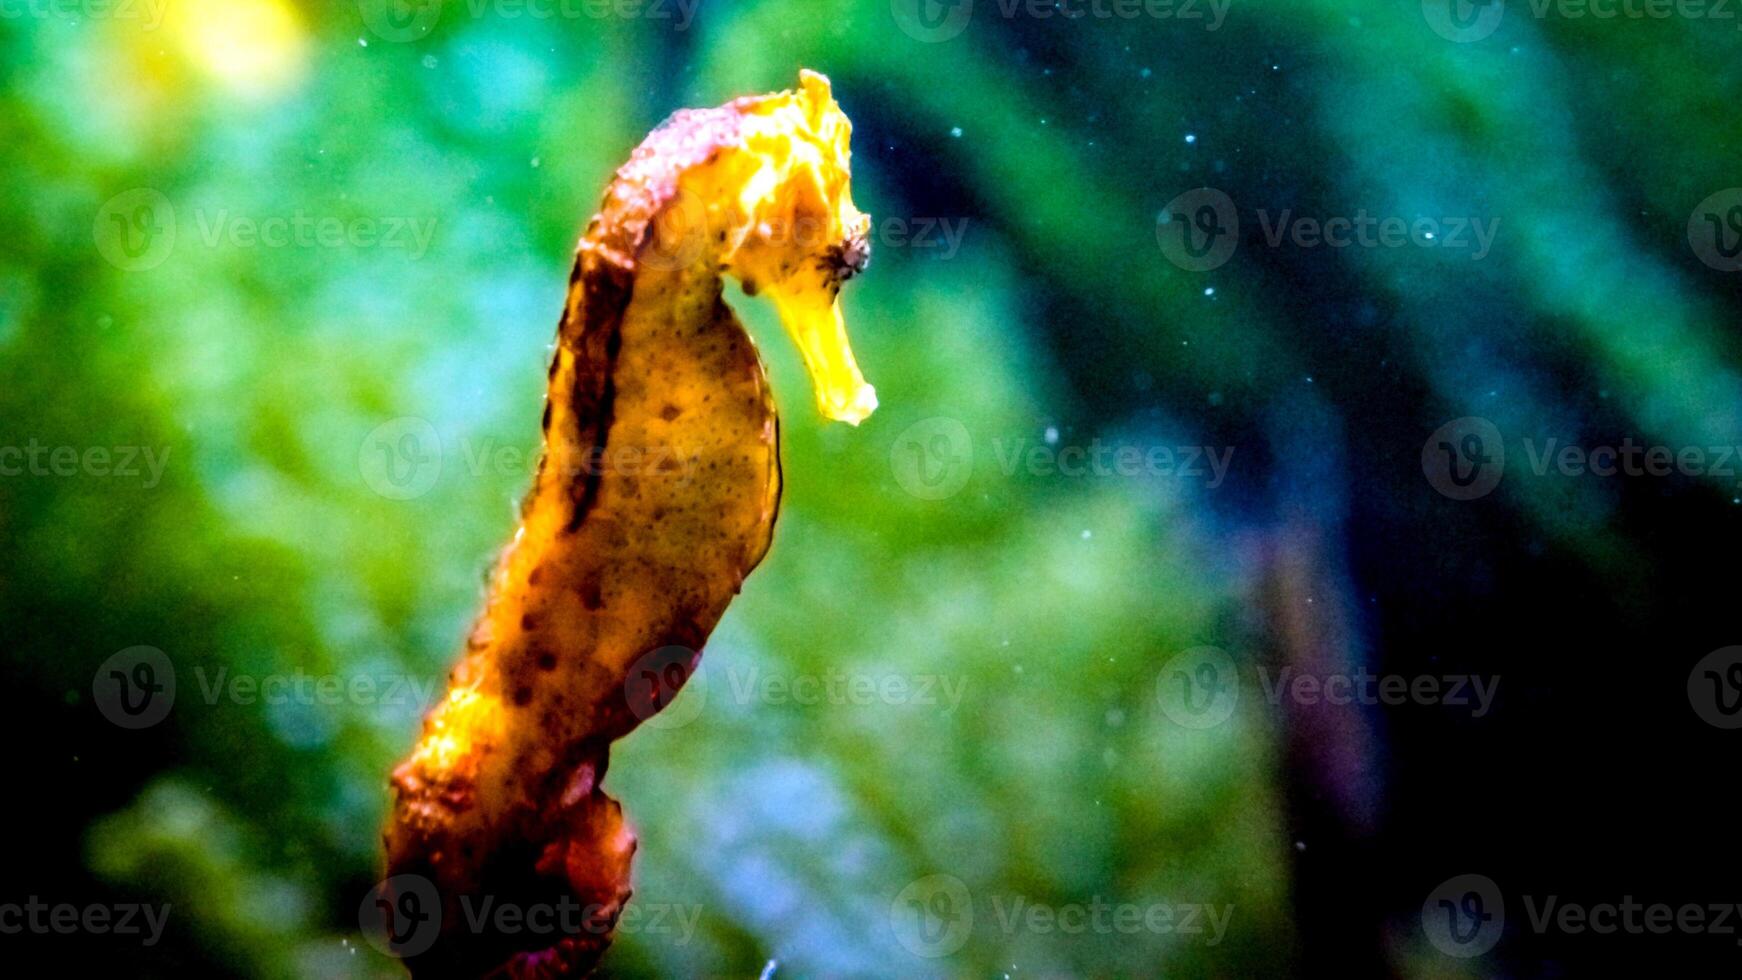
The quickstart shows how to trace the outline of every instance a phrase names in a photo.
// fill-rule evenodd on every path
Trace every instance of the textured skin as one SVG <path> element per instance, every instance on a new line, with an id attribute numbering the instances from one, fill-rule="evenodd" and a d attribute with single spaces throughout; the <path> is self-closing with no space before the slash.
<path id="1" fill-rule="evenodd" d="M 630 863 L 636 844 L 617 803 L 601 791 L 610 745 L 664 705 L 693 670 L 707 636 L 769 546 L 780 490 L 777 418 L 757 351 L 721 295 L 723 269 L 757 286 L 755 270 L 733 256 L 776 254 L 779 268 L 831 269 L 852 235 L 831 233 L 831 241 L 767 241 L 744 237 L 745 225 L 767 227 L 741 206 L 740 192 L 763 159 L 743 149 L 743 122 L 776 99 L 816 98 L 810 75 L 805 96 L 786 93 L 676 114 L 647 139 L 618 174 L 580 244 L 550 372 L 544 423 L 546 448 L 516 536 L 495 570 L 490 599 L 413 754 L 392 774 L 396 800 L 386 833 L 388 875 L 418 874 L 434 883 L 443 903 L 442 930 L 433 948 L 406 961 L 418 976 L 564 976 L 591 970 L 630 894 Z M 522 907 L 575 903 L 586 911 L 586 928 L 570 935 L 499 934 L 471 929 L 460 897 Z M 831 303 L 842 275 L 819 277 Z M 821 205 L 857 215 L 837 199 Z"/>

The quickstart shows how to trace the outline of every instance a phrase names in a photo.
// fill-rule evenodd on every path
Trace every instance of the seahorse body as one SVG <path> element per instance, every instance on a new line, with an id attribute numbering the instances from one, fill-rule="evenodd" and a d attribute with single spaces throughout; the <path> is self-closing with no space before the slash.
<path id="1" fill-rule="evenodd" d="M 822 76 L 804 72 L 799 89 L 676 114 L 651 134 L 619 171 L 580 243 L 550 371 L 544 418 L 545 450 L 516 535 L 494 572 L 487 605 L 415 750 L 392 774 L 396 797 L 386 834 L 389 876 L 417 875 L 434 883 L 442 907 L 441 930 L 433 947 L 406 958 L 415 975 L 566 976 L 594 966 L 630 894 L 630 863 L 636 844 L 617 803 L 601 791 L 611 743 L 662 707 L 693 669 L 708 635 L 770 544 L 781 486 L 777 416 L 756 347 L 722 297 L 722 273 L 736 275 L 749 292 L 771 295 L 810 368 L 824 413 L 856 423 L 876 406 L 846 343 L 835 295 L 841 282 L 865 266 L 868 219 L 850 203 L 847 158 L 849 127 Z M 483 901 L 571 910 L 580 926 L 556 934 L 504 933 L 472 927 Z"/>

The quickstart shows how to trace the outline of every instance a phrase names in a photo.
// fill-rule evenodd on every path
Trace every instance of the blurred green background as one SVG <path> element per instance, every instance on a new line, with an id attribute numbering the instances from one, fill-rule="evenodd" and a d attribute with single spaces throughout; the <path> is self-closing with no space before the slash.
<path id="1" fill-rule="evenodd" d="M 539 397 L 575 242 L 615 166 L 669 111 L 792 86 L 801 65 L 827 73 L 855 128 L 855 199 L 878 222 L 872 268 L 844 293 L 853 345 L 884 406 L 861 428 L 825 424 L 769 306 L 732 292 L 769 365 L 782 412 L 787 490 L 773 549 L 711 640 L 701 673 L 668 712 L 617 745 L 608 785 L 640 832 L 635 902 L 670 917 L 624 930 L 604 967 L 610 975 L 833 976 L 1250 976 L 1342 962 L 1349 974 L 1459 975 L 1417 927 L 1421 896 L 1471 862 L 1429 862 L 1436 823 L 1460 824 L 1490 792 L 1554 793 L 1556 779 L 1528 757 L 1440 780 L 1435 746 L 1458 732 L 1494 761 L 1533 743 L 1499 711 L 1473 736 L 1467 712 L 1292 714 L 1248 695 L 1225 723 L 1193 728 L 1165 710 L 1169 660 L 1208 645 L 1239 661 L 1499 672 L 1538 709 L 1519 725 L 1605 724 L 1571 659 L 1598 657 L 1578 636 L 1649 637 L 1683 675 L 1725 579 L 1672 586 L 1679 548 L 1733 532 L 1735 480 L 1518 480 L 1476 505 L 1445 499 L 1421 475 L 1422 440 L 1450 419 L 1480 415 L 1514 436 L 1715 446 L 1738 439 L 1736 282 L 1688 240 L 1689 216 L 1737 179 L 1739 38 L 1733 20 L 1535 16 L 1521 4 L 1490 25 L 1415 3 L 1250 2 L 1184 7 L 905 2 L 566 3 L 141 0 L 137 7 L 14 5 L 0 19 L 0 441 L 47 461 L 0 478 L 0 603 L 18 706 L 7 724 L 19 761 L 3 900 L 170 903 L 164 938 L 35 937 L 66 968 L 158 975 L 393 976 L 399 968 L 360 936 L 356 907 L 377 879 L 387 778 L 460 646 L 537 455 Z M 1497 221 L 1493 249 L 1270 245 L 1261 225 L 1284 211 Z M 1006 917 L 1019 902 L 1055 909 L 1095 904 L 1232 907 L 1226 935 L 1036 928 Z M 177 683 L 167 718 L 135 731 L 105 721 L 92 679 L 118 650 L 161 649 Z M 1202 185 L 1228 193 L 1243 225 L 1238 254 L 1207 272 L 1169 260 L 1168 202 Z M 1227 479 L 1171 472 L 1065 474 L 1025 460 L 1097 446 L 1231 451 Z M 1533 582 L 1537 627 L 1475 615 L 1483 642 L 1442 650 L 1470 609 Z M 1539 844 L 1490 830 L 1466 847 L 1502 868 Z M 1663 801 L 1667 788 L 1636 772 L 1631 797 Z M 413 434 L 412 477 L 391 460 Z"/>

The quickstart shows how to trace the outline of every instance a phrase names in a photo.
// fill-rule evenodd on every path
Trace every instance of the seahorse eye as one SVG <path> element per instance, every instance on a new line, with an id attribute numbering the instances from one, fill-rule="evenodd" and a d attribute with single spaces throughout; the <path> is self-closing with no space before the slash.
<path id="1" fill-rule="evenodd" d="M 856 232 L 844 241 L 831 246 L 829 255 L 838 280 L 844 281 L 852 278 L 867 269 L 871 256 L 871 246 L 868 236 L 862 232 Z"/>

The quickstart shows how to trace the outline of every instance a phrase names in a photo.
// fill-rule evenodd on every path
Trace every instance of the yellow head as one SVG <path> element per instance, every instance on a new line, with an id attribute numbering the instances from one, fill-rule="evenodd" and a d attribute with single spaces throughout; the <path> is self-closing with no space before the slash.
<path id="1" fill-rule="evenodd" d="M 853 205 L 850 192 L 850 122 L 833 99 L 827 77 L 804 69 L 798 89 L 739 101 L 733 105 L 741 117 L 736 141 L 706 166 L 694 168 L 680 179 L 680 194 L 694 201 L 706 201 L 710 216 L 704 225 L 723 239 L 716 254 L 722 270 L 739 278 L 747 293 L 769 296 L 813 379 L 818 407 L 825 416 L 857 425 L 878 406 L 874 390 L 863 378 L 852 354 L 837 297 L 841 283 L 863 269 L 869 260 L 870 219 Z"/>

